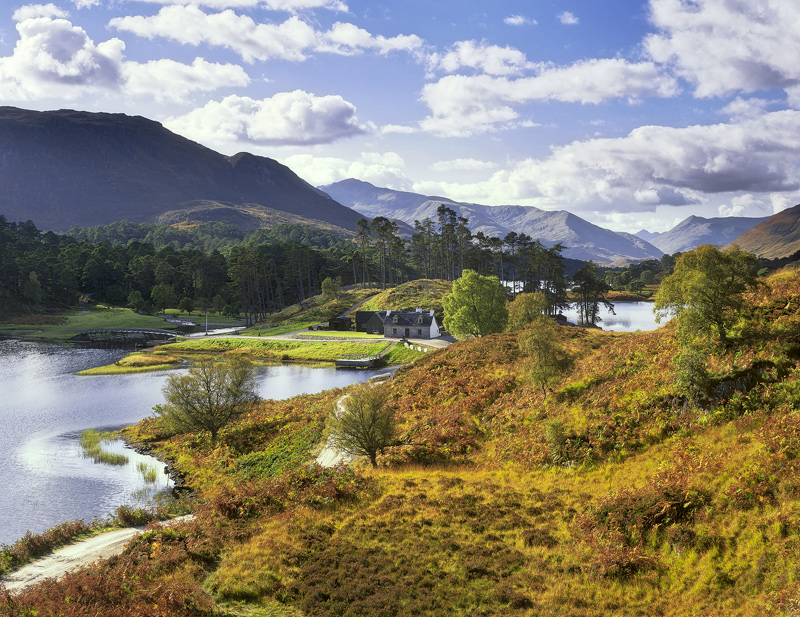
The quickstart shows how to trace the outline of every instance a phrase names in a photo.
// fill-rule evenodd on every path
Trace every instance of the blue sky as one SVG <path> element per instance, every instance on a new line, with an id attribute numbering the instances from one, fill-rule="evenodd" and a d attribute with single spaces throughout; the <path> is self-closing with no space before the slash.
<path id="1" fill-rule="evenodd" d="M 6 0 L 0 8 L 0 104 L 40 110 L 68 108 L 142 115 L 162 122 L 167 128 L 226 154 L 247 151 L 281 160 L 314 186 L 354 177 L 381 186 L 491 205 L 517 204 L 570 211 L 594 223 L 620 231 L 665 231 L 688 216 L 767 216 L 800 202 L 800 4 L 783 0 L 556 0 L 471 1 L 387 0 L 65 0 L 36 4 Z"/>

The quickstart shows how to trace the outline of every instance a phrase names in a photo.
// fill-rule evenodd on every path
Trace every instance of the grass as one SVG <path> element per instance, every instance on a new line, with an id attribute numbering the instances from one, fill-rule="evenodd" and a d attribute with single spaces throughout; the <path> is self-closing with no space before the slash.
<path id="1" fill-rule="evenodd" d="M 313 332 L 302 332 L 297 334 L 298 337 L 304 338 L 309 337 L 332 338 L 360 339 L 375 340 L 385 339 L 383 335 L 375 335 L 362 332 L 344 331 L 315 331 Z"/>
<path id="2" fill-rule="evenodd" d="M 84 458 L 91 458 L 93 462 L 116 466 L 123 466 L 129 463 L 129 458 L 125 455 L 108 452 L 103 448 L 103 444 L 111 443 L 118 440 L 118 436 L 113 433 L 98 431 L 92 429 L 81 432 L 80 442 Z"/>
<path id="3" fill-rule="evenodd" d="M 8 336 L 17 336 L 53 340 L 66 340 L 87 329 L 118 328 L 140 328 L 171 329 L 170 325 L 162 319 L 152 316 L 139 314 L 129 309 L 103 306 L 92 306 L 86 313 L 76 310 L 59 315 L 60 319 L 51 319 L 49 323 L 43 323 L 41 317 L 35 315 L 15 318 L 12 322 L 0 322 L 0 334 Z"/>
<path id="4" fill-rule="evenodd" d="M 172 368 L 184 362 L 181 357 L 176 355 L 170 355 L 160 350 L 151 352 L 135 352 L 121 359 L 113 364 L 84 370 L 76 373 L 81 376 L 98 375 L 109 375 L 135 373 L 147 372 Z"/>
<path id="5" fill-rule="evenodd" d="M 269 328 L 262 329 L 263 326 L 258 326 L 245 330 L 243 334 L 259 336 L 267 336 L 275 334 L 282 334 L 308 328 L 309 326 L 327 322 L 331 319 L 340 315 L 362 300 L 375 294 L 375 289 L 357 289 L 341 292 L 336 299 L 326 300 L 321 294 L 308 299 L 305 303 L 292 305 L 277 313 L 271 314 L 268 318 Z"/>
<path id="6" fill-rule="evenodd" d="M 418 306 L 424 310 L 434 309 L 439 314 L 443 312 L 442 301 L 443 297 L 452 292 L 452 283 L 446 281 L 434 279 L 421 279 L 402 284 L 394 288 L 382 291 L 369 300 L 362 306 L 360 310 L 377 311 L 389 309 L 394 310 L 415 310 Z"/>
<path id="7" fill-rule="evenodd" d="M 729 349 L 717 349 L 708 357 L 713 393 L 694 407 L 676 384 L 674 323 L 653 332 L 624 334 L 563 328 L 561 344 L 576 356 L 574 368 L 547 398 L 525 380 L 526 362 L 513 332 L 455 343 L 447 349 L 424 355 L 385 384 L 398 420 L 396 443 L 379 457 L 380 466 L 328 469 L 308 465 L 324 433 L 325 419 L 346 389 L 278 401 L 265 401 L 212 442 L 200 435 L 168 436 L 154 417 L 128 430 L 131 437 L 150 441 L 173 460 L 202 498 L 195 520 L 168 533 L 157 531 L 135 541 L 120 558 L 14 597 L 14 609 L 25 614 L 154 614 L 153 597 L 167 603 L 159 611 L 181 616 L 209 614 L 358 615 L 525 615 L 590 617 L 659 615 L 748 617 L 795 614 L 800 603 L 800 361 L 800 275 L 782 273 L 749 296 Z"/>
<path id="8" fill-rule="evenodd" d="M 385 350 L 391 343 L 384 340 L 368 343 L 341 341 L 300 341 L 266 340 L 235 338 L 207 339 L 186 341 L 164 345 L 160 347 L 171 354 L 214 353 L 241 353 L 255 359 L 275 361 L 332 362 L 346 355 L 361 354 L 365 356 L 378 354 Z"/>
<path id="9" fill-rule="evenodd" d="M 158 471 L 156 467 L 145 462 L 141 461 L 137 463 L 137 470 L 142 477 L 146 484 L 156 484 L 158 477 Z"/>

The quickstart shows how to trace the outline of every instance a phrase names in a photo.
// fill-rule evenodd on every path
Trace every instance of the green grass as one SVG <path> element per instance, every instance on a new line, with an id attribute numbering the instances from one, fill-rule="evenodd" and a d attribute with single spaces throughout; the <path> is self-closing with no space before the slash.
<path id="1" fill-rule="evenodd" d="M 442 298 L 452 291 L 452 283 L 443 280 L 427 279 L 421 279 L 402 284 L 394 288 L 383 291 L 373 297 L 362 306 L 360 310 L 377 311 L 389 309 L 394 310 L 413 310 L 418 307 L 427 310 L 434 308 L 438 314 L 442 312 Z"/>
<path id="2" fill-rule="evenodd" d="M 103 449 L 103 444 L 117 441 L 118 437 L 112 433 L 98 431 L 92 429 L 81 432 L 80 443 L 84 458 L 90 458 L 96 463 L 101 463 L 116 466 L 124 466 L 129 462 L 129 458 L 125 455 L 112 453 Z"/>
<path id="3" fill-rule="evenodd" d="M 186 341 L 160 346 L 165 350 L 176 354 L 236 352 L 251 356 L 255 359 L 262 359 L 276 361 L 331 362 L 346 355 L 360 354 L 365 356 L 379 354 L 389 346 L 390 342 L 384 341 L 369 343 L 342 341 L 285 341 L 232 338 L 211 339 Z"/>
<path id="4" fill-rule="evenodd" d="M 182 363 L 182 358 L 178 356 L 171 356 L 160 350 L 151 352 L 135 352 L 129 355 L 113 364 L 84 370 L 76 373 L 81 376 L 102 375 L 110 375 L 147 372 L 167 369 L 172 368 Z"/>
<path id="5" fill-rule="evenodd" d="M 292 322 L 282 325 L 263 329 L 257 328 L 251 328 L 243 331 L 242 334 L 249 336 L 270 336 L 290 334 L 294 332 L 307 330 L 310 326 L 318 324 L 320 322 Z"/>
<path id="6" fill-rule="evenodd" d="M 372 340 L 379 339 L 384 339 L 384 335 L 375 335 L 362 332 L 342 331 L 316 331 L 312 332 L 306 332 L 298 333 L 297 337 L 318 337 L 341 338 L 365 339 Z"/>
<path id="7" fill-rule="evenodd" d="M 393 365 L 410 363 L 419 358 L 424 356 L 426 352 L 417 351 L 403 345 L 397 344 L 381 358 L 388 365 Z"/>
<path id="8" fill-rule="evenodd" d="M 157 317 L 138 314 L 129 309 L 103 306 L 90 307 L 88 312 L 84 313 L 78 310 L 63 313 L 60 320 L 50 320 L 54 322 L 59 321 L 63 323 L 43 323 L 39 316 L 18 317 L 11 322 L 0 323 L 0 335 L 59 340 L 66 340 L 76 335 L 82 330 L 108 328 L 139 328 L 172 329 L 170 325 L 162 319 Z"/>

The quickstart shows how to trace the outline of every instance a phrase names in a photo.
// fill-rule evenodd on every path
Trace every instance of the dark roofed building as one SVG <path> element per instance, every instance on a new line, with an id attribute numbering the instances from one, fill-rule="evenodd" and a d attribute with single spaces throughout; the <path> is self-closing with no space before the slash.
<path id="1" fill-rule="evenodd" d="M 384 327 L 384 336 L 391 338 L 419 338 L 424 339 L 439 338 L 440 330 L 433 311 L 423 312 L 420 308 L 413 312 L 392 311 L 388 310 L 382 315 Z"/>

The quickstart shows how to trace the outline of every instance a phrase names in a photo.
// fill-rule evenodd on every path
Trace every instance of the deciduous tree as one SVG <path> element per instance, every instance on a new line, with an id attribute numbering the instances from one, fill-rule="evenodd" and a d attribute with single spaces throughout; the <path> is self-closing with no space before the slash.
<path id="1" fill-rule="evenodd" d="M 712 245 L 702 245 L 689 252 L 682 254 L 677 260 L 672 274 L 663 281 L 655 298 L 654 310 L 657 321 L 669 316 L 678 316 L 687 311 L 691 314 L 693 322 L 699 329 L 717 334 L 723 346 L 727 345 L 728 330 L 736 318 L 737 311 L 744 305 L 743 293 L 757 285 L 758 260 L 754 255 L 742 251 L 737 247 L 724 251 Z"/>
<path id="2" fill-rule="evenodd" d="M 453 291 L 443 299 L 444 315 L 444 324 L 447 330 L 459 337 L 479 337 L 505 330 L 508 320 L 506 291 L 496 276 L 483 276 L 472 270 L 465 270 L 462 276 L 453 283 Z"/>
<path id="3" fill-rule="evenodd" d="M 547 395 L 547 390 L 562 378 L 572 365 L 573 359 L 565 349 L 561 337 L 560 327 L 550 317 L 539 315 L 532 320 L 532 326 L 525 332 L 520 341 L 520 349 L 528 358 L 527 377 L 542 393 L 544 399 Z"/>
<path id="4" fill-rule="evenodd" d="M 384 386 L 365 384 L 354 388 L 348 395 L 338 401 L 328 420 L 328 443 L 339 451 L 355 456 L 368 456 L 373 467 L 377 467 L 377 456 L 385 448 L 393 443 L 396 424 L 394 410 L 387 404 L 388 391 Z"/>
<path id="5" fill-rule="evenodd" d="M 167 405 L 157 406 L 154 410 L 179 432 L 209 431 L 212 441 L 216 441 L 220 430 L 249 409 L 259 400 L 255 368 L 249 361 L 236 357 L 220 362 L 210 358 L 199 361 L 190 368 L 187 374 L 169 376 L 163 390 Z"/>

